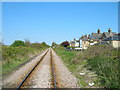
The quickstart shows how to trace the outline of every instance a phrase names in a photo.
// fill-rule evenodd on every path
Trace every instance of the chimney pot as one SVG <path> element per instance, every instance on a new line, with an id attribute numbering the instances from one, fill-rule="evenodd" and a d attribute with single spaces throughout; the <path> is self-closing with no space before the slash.
<path id="1" fill-rule="evenodd" d="M 110 33 L 113 31 L 109 28 L 108 31 Z"/>
<path id="2" fill-rule="evenodd" d="M 100 33 L 100 29 L 98 29 L 98 33 Z"/>

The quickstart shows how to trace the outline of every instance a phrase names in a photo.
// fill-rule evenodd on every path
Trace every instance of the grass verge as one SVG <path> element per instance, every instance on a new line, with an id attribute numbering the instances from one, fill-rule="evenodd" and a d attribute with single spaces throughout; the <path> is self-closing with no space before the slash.
<path id="1" fill-rule="evenodd" d="M 26 47 L 22 46 L 18 47 L 14 47 L 10 46 L 9 47 L 7 46 L 3 46 L 2 49 L 2 75 L 6 75 L 13 71 L 14 70 L 18 67 L 20 66 L 31 59 L 32 58 L 38 55 L 39 55 L 42 50 L 46 49 L 47 48 L 36 49 L 38 48 Z"/>
<path id="2" fill-rule="evenodd" d="M 69 69 L 79 80 L 79 82 L 78 82 L 80 87 L 83 88 L 101 87 L 110 88 L 118 88 L 120 87 L 119 83 L 118 64 L 118 53 L 120 53 L 119 51 L 111 46 L 107 45 L 95 45 L 93 46 L 92 46 L 86 50 L 82 52 L 68 51 L 62 47 L 57 47 L 54 49 L 56 52 L 58 54 Z M 93 83 L 92 82 L 96 83 L 92 86 L 89 85 L 89 83 Z M 80 75 L 80 73 L 84 73 L 84 75 Z"/>

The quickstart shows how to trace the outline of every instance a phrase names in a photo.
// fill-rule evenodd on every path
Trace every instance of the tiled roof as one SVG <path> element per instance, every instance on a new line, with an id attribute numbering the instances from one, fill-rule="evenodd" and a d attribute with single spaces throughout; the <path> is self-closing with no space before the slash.
<path id="1" fill-rule="evenodd" d="M 106 37 L 110 37 L 117 34 L 118 33 L 112 32 L 105 32 L 103 33 L 93 33 L 90 35 L 85 35 L 80 38 L 81 40 L 86 41 L 93 40 L 97 41 L 105 38 Z M 117 40 L 118 37 L 116 36 L 115 35 L 113 40 Z M 111 39 L 109 38 L 105 40 Z M 105 36 L 105 37 L 104 38 L 104 36 Z"/>
<path id="2" fill-rule="evenodd" d="M 108 37 L 103 40 L 104 41 L 120 41 L 120 34 L 115 34 L 112 36 Z"/>
<path id="3" fill-rule="evenodd" d="M 97 40 L 102 39 L 103 33 L 92 33 L 90 37 L 90 39 L 92 39 Z"/>
<path id="4" fill-rule="evenodd" d="M 104 32 L 104 33 L 106 37 L 110 37 L 112 35 L 117 34 L 114 32 L 110 32 L 112 33 L 106 32 Z"/>

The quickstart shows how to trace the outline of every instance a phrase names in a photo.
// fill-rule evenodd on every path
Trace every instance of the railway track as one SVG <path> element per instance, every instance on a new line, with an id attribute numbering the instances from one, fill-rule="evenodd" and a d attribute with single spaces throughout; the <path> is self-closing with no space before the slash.
<path id="1" fill-rule="evenodd" d="M 35 70 L 40 64 L 42 60 L 44 59 L 44 57 L 49 53 L 50 53 L 50 67 L 51 67 L 51 76 L 53 77 L 51 78 L 51 88 L 57 88 L 57 81 L 56 82 L 55 65 L 54 65 L 54 62 L 52 57 L 52 49 L 50 48 L 48 51 L 46 51 L 46 53 L 44 54 L 36 65 L 30 70 L 29 73 L 24 77 L 24 79 L 22 80 L 22 82 L 20 82 L 20 84 L 18 85 L 17 89 L 24 88 L 24 84 L 27 82 L 27 80 L 29 80 L 29 78 L 30 78 L 35 75 L 32 75 Z M 29 84 L 29 83 L 28 83 Z M 29 85 L 28 86 L 29 86 Z"/>

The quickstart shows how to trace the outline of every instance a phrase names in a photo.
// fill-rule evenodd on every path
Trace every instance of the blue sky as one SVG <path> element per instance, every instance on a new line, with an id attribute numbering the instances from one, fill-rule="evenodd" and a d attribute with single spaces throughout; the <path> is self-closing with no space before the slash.
<path id="1" fill-rule="evenodd" d="M 101 29 L 101 32 L 107 32 L 107 31 L 109 27 L 111 28 L 113 32 L 118 32 L 118 3 L 116 2 L 17 2 L 4 2 L 2 6 L 2 11 L 3 19 L 2 17 L 3 29 L 3 43 L 9 45 L 15 40 L 23 40 L 28 39 L 32 42 L 41 42 L 45 41 L 47 44 L 51 45 L 52 42 L 60 43 L 63 41 L 68 40 L 68 41 L 75 38 L 79 39 L 82 35 L 89 34 L 95 32 L 99 29 Z"/>

